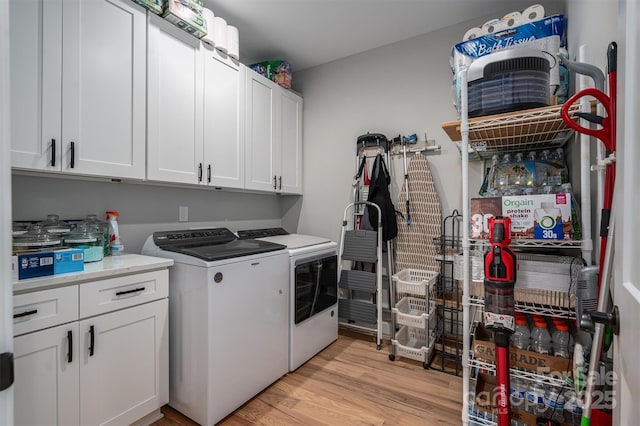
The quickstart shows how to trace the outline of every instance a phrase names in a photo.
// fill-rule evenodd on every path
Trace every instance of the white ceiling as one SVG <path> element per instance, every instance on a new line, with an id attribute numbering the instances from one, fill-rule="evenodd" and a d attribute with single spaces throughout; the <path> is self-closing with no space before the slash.
<path id="1" fill-rule="evenodd" d="M 204 0 L 204 4 L 218 16 L 225 18 L 229 24 L 238 27 L 240 36 L 240 60 L 245 63 L 269 60 L 286 60 L 292 65 L 293 71 L 298 71 L 348 56 L 480 17 L 500 17 L 513 10 L 523 10 L 535 2 L 495 0 Z M 480 25 L 485 22 L 473 21 L 472 25 Z"/>

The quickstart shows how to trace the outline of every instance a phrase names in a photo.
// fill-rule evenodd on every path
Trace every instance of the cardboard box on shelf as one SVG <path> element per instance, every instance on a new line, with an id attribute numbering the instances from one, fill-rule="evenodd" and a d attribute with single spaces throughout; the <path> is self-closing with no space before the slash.
<path id="1" fill-rule="evenodd" d="M 165 0 L 164 5 L 165 9 L 162 15 L 165 19 L 187 32 L 198 38 L 201 38 L 206 35 L 208 31 L 205 19 L 200 12 L 197 11 L 197 7 L 186 6 L 183 1 L 177 0 Z"/>
<path id="2" fill-rule="evenodd" d="M 84 270 L 84 250 L 64 247 L 54 248 L 56 249 L 44 250 L 28 250 L 15 253 L 12 258 L 12 268 L 15 268 L 13 272 L 13 278 L 19 280 L 47 276 L 57 274 L 82 271 Z"/>
<path id="3" fill-rule="evenodd" d="M 68 248 L 63 248 L 61 249 L 57 249 L 53 251 L 54 255 L 54 274 L 84 271 L 84 249 Z"/>
<path id="4" fill-rule="evenodd" d="M 138 4 L 139 4 L 149 10 L 158 15 L 161 15 L 164 10 L 163 4 L 163 0 L 131 0 L 133 1 Z"/>
<path id="5" fill-rule="evenodd" d="M 511 217 L 511 234 L 514 239 L 561 240 L 570 240 L 572 228 L 571 199 L 571 194 L 560 193 L 562 194 L 543 194 L 474 198 L 470 199 L 471 238 L 480 239 L 488 239 L 488 218 L 500 215 Z"/>
<path id="6" fill-rule="evenodd" d="M 518 367 L 541 374 L 550 374 L 557 377 L 571 377 L 573 363 L 571 359 L 564 358 L 511 347 L 509 349 L 510 363 L 510 367 Z M 492 339 L 492 333 L 481 324 L 478 324 L 474 333 L 473 350 L 475 357 L 487 362 L 495 362 L 495 345 Z"/>
<path id="7" fill-rule="evenodd" d="M 54 274 L 54 256 L 53 251 L 29 250 L 15 253 L 17 268 L 18 279 L 20 280 L 45 276 L 52 275 Z"/>
<path id="8" fill-rule="evenodd" d="M 477 377 L 474 399 L 474 405 L 478 410 L 497 415 L 497 396 L 495 391 L 496 385 L 496 380 L 495 376 L 479 373 Z M 514 406 L 512 399 L 510 414 L 511 419 L 519 423 L 523 423 L 532 426 L 536 426 L 537 415 L 526 411 L 526 402 L 523 402 L 522 406 Z M 571 426 L 566 423 L 562 423 L 561 426 Z"/>

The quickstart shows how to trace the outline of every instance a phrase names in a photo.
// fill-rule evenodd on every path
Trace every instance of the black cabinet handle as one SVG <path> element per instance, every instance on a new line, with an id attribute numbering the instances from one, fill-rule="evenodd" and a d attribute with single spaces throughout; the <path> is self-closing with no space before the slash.
<path id="1" fill-rule="evenodd" d="M 274 174 L 273 179 L 273 186 L 274 190 L 277 189 L 277 178 Z"/>
<path id="2" fill-rule="evenodd" d="M 16 314 L 12 315 L 14 319 L 28 316 L 36 314 L 38 311 L 37 309 L 33 309 L 33 310 L 26 311 Z"/>
<path id="3" fill-rule="evenodd" d="M 203 172 L 203 167 L 202 163 L 199 163 L 198 170 L 198 182 L 202 182 Z"/>
<path id="4" fill-rule="evenodd" d="M 212 172 L 212 168 L 210 163 L 208 166 L 207 175 L 207 183 L 211 183 Z"/>
<path id="5" fill-rule="evenodd" d="M 71 157 L 70 162 L 70 168 L 72 168 L 72 170 L 75 166 L 75 142 L 71 141 L 70 144 Z"/>
<path id="6" fill-rule="evenodd" d="M 56 141 L 57 140 L 53 139 L 51 141 L 51 161 L 50 163 L 51 167 L 55 167 L 56 159 Z"/>
<path id="7" fill-rule="evenodd" d="M 282 188 L 282 176 L 279 176 L 279 188 L 277 189 L 281 190 Z"/>
<path id="8" fill-rule="evenodd" d="M 137 288 L 129 290 L 116 292 L 116 296 L 120 296 L 122 295 L 134 293 L 144 291 L 145 289 L 145 287 L 140 287 L 142 288 Z"/>
<path id="9" fill-rule="evenodd" d="M 73 359 L 72 348 L 73 350 L 73 342 L 72 331 L 68 329 L 67 336 L 68 345 L 67 362 L 71 363 Z"/>
<path id="10" fill-rule="evenodd" d="M 94 326 L 92 325 L 91 324 L 89 332 L 90 336 L 90 345 L 88 349 L 89 349 L 89 356 L 93 356 L 94 354 L 94 339 L 95 337 Z"/>

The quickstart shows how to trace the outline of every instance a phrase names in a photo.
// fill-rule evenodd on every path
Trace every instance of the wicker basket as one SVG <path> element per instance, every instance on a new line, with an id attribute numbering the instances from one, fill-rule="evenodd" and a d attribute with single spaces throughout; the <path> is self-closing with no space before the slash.
<path id="1" fill-rule="evenodd" d="M 392 276 L 392 278 L 396 287 L 396 294 L 404 293 L 414 295 L 425 296 L 429 294 L 438 277 L 439 273 L 432 271 L 413 269 L 404 269 Z"/>

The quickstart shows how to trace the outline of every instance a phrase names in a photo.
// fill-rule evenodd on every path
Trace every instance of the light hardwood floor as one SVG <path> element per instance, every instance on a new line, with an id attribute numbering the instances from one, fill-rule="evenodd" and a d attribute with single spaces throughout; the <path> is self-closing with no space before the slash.
<path id="1" fill-rule="evenodd" d="M 338 340 L 295 371 L 286 375 L 222 421 L 221 425 L 461 425 L 462 378 L 431 370 L 425 370 L 420 362 L 399 358 L 393 362 L 388 359 L 389 349 L 388 342 L 380 352 L 375 349 L 374 338 L 341 331 Z M 196 425 L 192 421 L 166 405 L 163 410 L 166 417 L 153 424 L 157 426 Z"/>

